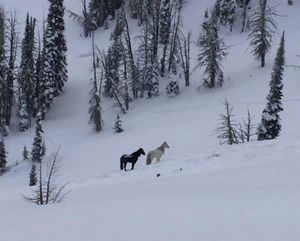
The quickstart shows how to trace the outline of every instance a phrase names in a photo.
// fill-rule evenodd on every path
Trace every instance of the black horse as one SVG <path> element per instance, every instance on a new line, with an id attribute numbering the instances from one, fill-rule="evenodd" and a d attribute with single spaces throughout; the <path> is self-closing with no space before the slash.
<path id="1" fill-rule="evenodd" d="M 122 155 L 120 159 L 120 168 L 121 170 L 125 169 L 125 171 L 127 171 L 126 168 L 127 162 L 132 163 L 132 167 L 131 170 L 133 170 L 135 165 L 137 161 L 139 156 L 141 155 L 145 155 L 145 153 L 143 149 L 141 148 L 139 149 L 135 152 L 129 155 L 127 154 Z"/>

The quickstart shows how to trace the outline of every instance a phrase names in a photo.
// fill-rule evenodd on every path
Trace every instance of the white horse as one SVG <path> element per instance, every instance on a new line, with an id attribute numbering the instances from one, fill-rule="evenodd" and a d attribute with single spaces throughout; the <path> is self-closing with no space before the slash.
<path id="1" fill-rule="evenodd" d="M 167 142 L 163 142 L 161 146 L 154 150 L 148 152 L 146 160 L 146 164 L 149 165 L 152 163 L 153 158 L 156 158 L 156 162 L 159 162 L 161 158 L 162 155 L 164 154 L 165 148 L 170 148 Z"/>

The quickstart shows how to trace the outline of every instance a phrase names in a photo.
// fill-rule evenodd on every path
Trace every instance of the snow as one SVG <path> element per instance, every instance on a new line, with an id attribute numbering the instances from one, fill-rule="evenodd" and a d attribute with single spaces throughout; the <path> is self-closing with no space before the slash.
<path id="1" fill-rule="evenodd" d="M 121 116 L 124 132 L 115 134 L 112 128 L 115 117 L 120 113 L 111 100 L 104 99 L 104 130 L 99 134 L 94 133 L 88 123 L 88 97 L 91 62 L 91 42 L 79 35 L 81 30 L 73 19 L 66 17 L 66 32 L 68 44 L 69 79 L 63 95 L 57 98 L 43 125 L 49 155 L 60 146 L 62 162 L 60 182 L 70 182 L 68 187 L 71 192 L 61 204 L 39 207 L 25 201 L 22 196 L 31 192 L 28 186 L 30 163 L 21 161 L 24 144 L 30 149 L 33 141 L 34 128 L 25 133 L 19 133 L 15 122 L 11 134 L 6 140 L 9 156 L 9 163 L 12 167 L 18 161 L 19 165 L 12 168 L 10 172 L 0 177 L 0 226 L 1 240 L 8 241 L 94 241 L 98 240 L 113 241 L 146 241 L 150 240 L 175 241 L 187 240 L 270 241 L 298 241 L 300 237 L 299 225 L 300 177 L 300 138 L 299 83 L 300 69 L 292 66 L 299 66 L 300 4 L 296 2 L 292 7 L 282 0 L 269 0 L 270 4 L 278 7 L 280 14 L 278 18 L 279 32 L 286 30 L 286 67 L 284 75 L 283 97 L 282 128 L 279 139 L 274 141 L 258 142 L 232 146 L 220 146 L 215 132 L 224 109 L 222 103 L 226 98 L 233 106 L 236 121 L 246 116 L 249 109 L 256 123 L 260 122 L 269 89 L 271 70 L 280 38 L 276 37 L 266 60 L 267 66 L 263 69 L 259 67 L 259 63 L 252 57 L 248 48 L 247 34 L 240 34 L 236 26 L 234 33 L 221 31 L 229 48 L 229 54 L 224 64 L 224 87 L 212 90 L 198 90 L 202 80 L 201 70 L 196 70 L 191 77 L 191 86 L 186 88 L 180 83 L 180 95 L 172 98 L 168 97 L 162 83 L 160 96 L 149 99 L 140 99 L 134 102 L 128 114 Z M 135 152 L 140 146 L 147 152 L 158 147 L 165 140 L 170 145 L 160 162 L 146 167 L 144 155 L 140 158 L 134 171 L 123 172 L 119 171 L 119 159 L 122 154 Z M 183 13 L 186 30 L 193 30 L 193 41 L 197 39 L 205 9 L 213 3 L 208 0 L 188 0 Z M 47 0 L 9 0 L 4 3 L 7 9 L 15 6 L 20 19 L 25 17 L 27 11 L 40 20 L 47 14 Z M 101 30 L 95 35 L 100 48 L 106 49 L 109 43 L 110 30 Z M 65 0 L 67 9 L 80 13 L 80 0 Z M 136 21 L 130 20 L 131 32 L 136 35 Z M 193 63 L 199 51 L 194 45 L 192 51 Z"/>

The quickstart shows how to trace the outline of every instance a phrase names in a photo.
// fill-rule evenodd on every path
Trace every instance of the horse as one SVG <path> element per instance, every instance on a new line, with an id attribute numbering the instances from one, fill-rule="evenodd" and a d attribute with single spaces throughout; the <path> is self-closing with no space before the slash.
<path id="1" fill-rule="evenodd" d="M 122 155 L 120 159 L 120 168 L 121 170 L 125 169 L 125 171 L 127 171 L 126 168 L 127 162 L 132 163 L 132 167 L 131 170 L 133 170 L 136 163 L 140 155 L 145 155 L 145 153 L 143 149 L 141 148 L 139 149 L 135 152 L 134 152 L 131 154 L 130 155 L 126 154 Z"/>
<path id="2" fill-rule="evenodd" d="M 161 157 L 164 153 L 165 152 L 165 148 L 170 148 L 167 142 L 165 142 L 167 141 L 163 142 L 161 146 L 156 149 L 151 151 L 147 154 L 146 163 L 148 165 L 150 165 L 152 162 L 153 158 L 156 158 L 156 162 L 159 162 L 161 158 Z"/>

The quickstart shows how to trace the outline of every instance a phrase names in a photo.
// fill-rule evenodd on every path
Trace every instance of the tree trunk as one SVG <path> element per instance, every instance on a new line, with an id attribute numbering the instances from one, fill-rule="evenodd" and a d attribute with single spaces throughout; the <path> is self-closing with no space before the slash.
<path id="1" fill-rule="evenodd" d="M 265 54 L 262 54 L 261 57 L 261 66 L 262 68 L 265 67 Z"/>

